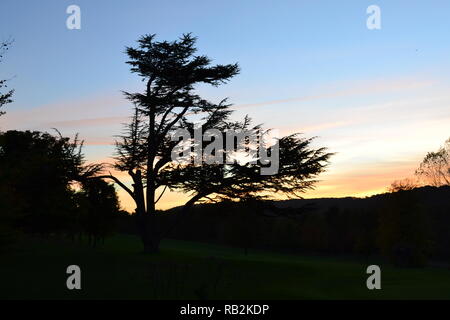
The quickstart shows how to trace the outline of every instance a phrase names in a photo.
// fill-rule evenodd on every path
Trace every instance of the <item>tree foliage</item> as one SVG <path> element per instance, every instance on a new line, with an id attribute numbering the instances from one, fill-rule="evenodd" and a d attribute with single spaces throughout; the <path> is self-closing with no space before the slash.
<path id="1" fill-rule="evenodd" d="M 430 185 L 440 187 L 438 186 L 450 185 L 450 137 L 441 148 L 435 152 L 429 152 L 425 157 L 416 171 L 416 175 L 423 180 L 424 183 Z"/>
<path id="2" fill-rule="evenodd" d="M 3 90 L 7 88 L 6 81 L 8 80 L 0 79 L 0 108 L 1 108 L 5 105 L 12 102 L 12 96 L 14 92 L 14 90 L 6 90 L 4 93 Z M 9 40 L 1 43 L 0 44 L 0 62 L 2 62 L 4 56 L 9 49 L 10 46 L 12 42 L 13 41 Z M 0 111 L 0 116 L 4 114 L 5 112 L 1 110 Z"/>
<path id="3" fill-rule="evenodd" d="M 86 165 L 82 150 L 82 142 L 76 136 L 73 140 L 63 137 L 59 133 L 55 135 L 34 131 L 9 131 L 0 133 L 0 224 L 28 233 L 44 235 L 57 234 L 73 234 L 83 232 L 79 218 L 84 207 L 88 207 L 90 216 L 99 214 L 100 210 L 108 210 L 112 212 L 117 203 L 117 199 L 110 186 L 103 181 L 90 182 L 88 178 L 100 171 L 102 165 Z M 81 201 L 80 192 L 74 187 L 74 183 L 80 181 L 84 183 L 81 191 L 86 201 Z"/>

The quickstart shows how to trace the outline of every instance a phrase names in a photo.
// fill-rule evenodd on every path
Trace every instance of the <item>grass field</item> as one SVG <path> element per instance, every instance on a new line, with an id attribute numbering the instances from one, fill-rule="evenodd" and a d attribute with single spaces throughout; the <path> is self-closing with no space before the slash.
<path id="1" fill-rule="evenodd" d="M 141 247 L 138 237 L 121 235 L 106 240 L 105 244 L 97 248 L 91 248 L 84 244 L 37 239 L 27 239 L 16 245 L 16 249 L 0 253 L 0 299 L 7 299 L 450 299 L 450 269 L 443 268 L 401 269 L 382 264 L 382 289 L 369 291 L 366 287 L 366 266 L 377 262 L 333 257 L 300 256 L 251 250 L 249 255 L 244 255 L 243 250 L 216 245 L 170 240 L 163 241 L 161 253 L 154 255 L 140 254 Z M 66 285 L 66 267 L 73 264 L 81 266 L 82 290 L 67 290 Z"/>

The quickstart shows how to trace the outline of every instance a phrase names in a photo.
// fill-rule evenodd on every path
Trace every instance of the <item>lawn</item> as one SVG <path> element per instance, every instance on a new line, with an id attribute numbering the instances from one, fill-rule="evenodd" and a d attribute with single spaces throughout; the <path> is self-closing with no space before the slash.
<path id="1" fill-rule="evenodd" d="M 382 276 L 382 290 L 370 290 L 366 289 L 366 268 L 377 261 L 363 261 L 341 257 L 304 256 L 274 253 L 266 251 L 252 251 L 246 256 L 241 249 L 209 244 L 170 240 L 163 241 L 160 254 L 150 255 L 140 253 L 141 247 L 138 237 L 117 234 L 95 249 L 84 244 L 64 241 L 35 239 L 24 239 L 13 248 L 0 253 L 0 299 L 7 299 L 450 299 L 450 270 L 446 268 L 401 269 L 381 264 Z M 81 266 L 82 290 L 71 290 L 66 289 L 66 267 L 73 264 Z"/>

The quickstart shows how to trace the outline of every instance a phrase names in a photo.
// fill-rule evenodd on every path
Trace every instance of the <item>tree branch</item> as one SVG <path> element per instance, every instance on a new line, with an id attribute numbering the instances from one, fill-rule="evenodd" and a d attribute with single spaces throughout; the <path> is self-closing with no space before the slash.
<path id="1" fill-rule="evenodd" d="M 155 204 L 159 201 L 165 192 L 167 188 L 167 185 L 166 185 L 156 201 L 155 200 Z"/>
<path id="2" fill-rule="evenodd" d="M 90 179 L 95 179 L 93 178 L 102 179 L 111 179 L 113 180 L 119 185 L 134 199 L 135 199 L 135 196 L 133 191 L 131 190 L 117 178 L 115 177 L 111 174 L 107 175 L 97 176 L 89 178 Z"/>

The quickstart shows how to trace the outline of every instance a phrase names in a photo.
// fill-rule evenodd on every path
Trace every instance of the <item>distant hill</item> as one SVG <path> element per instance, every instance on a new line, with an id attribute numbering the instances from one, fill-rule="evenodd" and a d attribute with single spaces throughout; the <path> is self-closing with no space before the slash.
<path id="1" fill-rule="evenodd" d="M 278 200 L 268 201 L 276 207 L 282 209 L 292 208 L 293 209 L 309 206 L 314 211 L 321 212 L 332 207 L 338 207 L 341 209 L 359 209 L 375 207 L 392 194 L 387 192 L 363 198 L 357 197 L 327 198 L 293 199 L 289 200 Z M 423 186 L 406 192 L 414 192 L 415 196 L 419 197 L 420 202 L 430 206 L 431 208 L 435 206 L 450 205 L 450 186 L 435 187 L 431 186 Z M 182 206 L 177 206 L 166 211 L 169 212 L 176 212 L 182 208 Z M 198 208 L 206 205 L 201 204 L 196 206 Z M 217 204 L 209 204 L 207 206 L 214 206 Z"/>
<path id="2" fill-rule="evenodd" d="M 317 211 L 322 211 L 332 207 L 338 207 L 341 209 L 350 209 L 365 208 L 375 206 L 388 197 L 391 193 L 384 193 L 362 198 L 354 197 L 332 198 L 295 199 L 290 200 L 272 201 L 272 203 L 279 208 L 300 208 L 306 205 L 315 206 Z M 435 187 L 429 186 L 421 187 L 406 192 L 414 192 L 415 196 L 419 197 L 420 202 L 433 207 L 437 205 L 448 205 L 450 202 L 450 186 Z"/>

